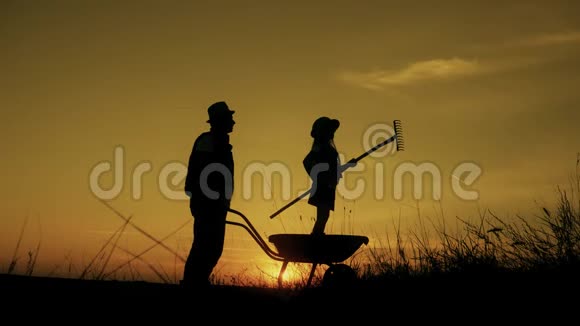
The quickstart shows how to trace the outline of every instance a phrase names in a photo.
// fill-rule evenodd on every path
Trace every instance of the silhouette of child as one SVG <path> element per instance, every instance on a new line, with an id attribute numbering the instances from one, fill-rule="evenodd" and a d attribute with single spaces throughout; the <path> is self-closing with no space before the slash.
<path id="1" fill-rule="evenodd" d="M 340 160 L 334 142 L 334 134 L 340 124 L 338 120 L 325 117 L 320 117 L 313 123 L 311 134 L 313 141 L 312 148 L 303 161 L 304 168 L 309 175 L 313 182 L 308 203 L 317 207 L 317 214 L 315 223 L 312 232 L 313 235 L 320 235 L 324 234 L 325 227 L 330 215 L 330 211 L 334 209 L 336 188 L 339 180 L 342 175 Z"/>

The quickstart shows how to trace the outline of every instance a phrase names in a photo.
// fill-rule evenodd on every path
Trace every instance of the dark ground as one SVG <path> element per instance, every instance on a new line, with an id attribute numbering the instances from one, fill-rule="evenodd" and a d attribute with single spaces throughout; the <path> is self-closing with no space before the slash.
<path id="1" fill-rule="evenodd" d="M 127 318 L 146 319 L 159 317 L 177 319 L 204 316 L 215 319 L 281 322 L 285 324 L 292 320 L 337 320 L 345 322 L 352 320 L 387 320 L 403 318 L 410 322 L 427 321 L 431 322 L 467 319 L 469 323 L 497 318 L 521 321 L 545 318 L 554 321 L 571 316 L 576 320 L 580 314 L 580 293 L 576 275 L 562 274 L 555 275 L 515 274 L 504 275 L 484 274 L 443 276 L 438 278 L 420 279 L 364 281 L 332 287 L 316 287 L 298 290 L 225 286 L 213 286 L 206 290 L 186 289 L 174 284 L 165 284 L 134 281 L 104 281 L 10 275 L 0 275 L 0 290 L 3 310 L 9 312 L 14 309 L 26 310 L 32 317 L 68 318 L 72 320 L 78 316 L 96 318 Z"/>

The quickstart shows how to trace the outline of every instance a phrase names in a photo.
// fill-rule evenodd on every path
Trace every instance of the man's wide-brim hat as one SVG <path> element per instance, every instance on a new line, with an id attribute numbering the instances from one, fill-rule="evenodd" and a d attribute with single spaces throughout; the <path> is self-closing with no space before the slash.
<path id="1" fill-rule="evenodd" d="M 229 106 L 223 101 L 212 104 L 208 109 L 209 120 L 207 120 L 208 123 L 226 121 L 232 120 L 233 116 L 235 112 L 234 110 L 230 110 Z"/>
<path id="2" fill-rule="evenodd" d="M 339 120 L 331 118 L 324 116 L 317 119 L 313 124 L 311 132 L 311 137 L 316 138 L 323 135 L 327 135 L 332 134 L 339 128 L 340 124 Z"/>

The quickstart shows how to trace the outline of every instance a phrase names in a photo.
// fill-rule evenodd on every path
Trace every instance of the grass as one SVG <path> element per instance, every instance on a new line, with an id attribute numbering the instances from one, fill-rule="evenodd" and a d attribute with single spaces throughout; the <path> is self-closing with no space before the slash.
<path id="1" fill-rule="evenodd" d="M 360 282 L 391 282 L 395 280 L 423 279 L 431 277 L 477 275 L 505 275 L 511 273 L 543 274 L 547 275 L 562 274 L 571 275 L 580 271 L 580 156 L 568 191 L 557 187 L 555 207 L 539 207 L 536 216 L 518 216 L 514 222 L 508 222 L 490 211 L 480 212 L 475 222 L 457 217 L 455 222 L 459 227 L 452 228 L 445 220 L 437 221 L 422 219 L 418 227 L 405 234 L 395 225 L 395 237 L 375 246 L 362 249 L 344 262 L 355 271 Z M 162 283 L 171 284 L 178 283 L 178 273 L 175 269 L 172 275 L 162 268 L 146 261 L 143 256 L 155 247 L 161 246 L 174 255 L 176 263 L 185 259 L 163 242 L 190 223 L 186 223 L 159 240 L 133 224 L 130 217 L 125 217 L 105 203 L 124 223 L 114 232 L 97 253 L 80 272 L 78 278 L 99 280 L 122 279 L 139 280 L 143 275 L 131 265 L 139 261 L 152 271 Z M 232 285 L 242 287 L 269 287 L 275 283 L 277 275 L 273 277 L 265 273 L 263 278 L 250 278 L 242 272 L 238 275 L 231 275 L 220 278 L 213 276 L 212 283 L 220 285 Z M 154 241 L 151 246 L 140 252 L 133 252 L 120 246 L 118 242 L 129 224 Z M 311 267 L 307 264 L 293 268 L 301 276 L 291 283 L 284 283 L 287 288 L 300 289 L 304 287 Z M 24 274 L 29 276 L 33 275 L 40 248 L 40 240 L 38 246 L 27 253 Z M 26 225 L 25 221 L 6 273 L 14 274 L 21 260 L 18 254 Z M 126 262 L 113 268 L 109 267 L 113 254 L 118 250 L 128 257 Z M 312 283 L 315 287 L 323 285 L 324 271 L 318 268 Z"/>
<path id="2" fill-rule="evenodd" d="M 567 191 L 557 187 L 557 200 L 554 208 L 540 207 L 537 216 L 518 216 L 515 222 L 509 223 L 489 210 L 481 213 L 475 223 L 457 217 L 458 231 L 450 232 L 450 227 L 443 220 L 438 224 L 432 222 L 429 228 L 423 224 L 405 236 L 396 228 L 394 246 L 390 242 L 368 250 L 369 264 L 358 270 L 363 280 L 381 279 L 388 280 L 407 278 L 422 278 L 431 276 L 481 274 L 493 275 L 510 273 L 546 274 L 553 275 L 554 273 L 571 275 L 580 271 L 580 155 L 576 165 L 576 172 Z M 386 246 L 387 250 L 379 250 Z"/>

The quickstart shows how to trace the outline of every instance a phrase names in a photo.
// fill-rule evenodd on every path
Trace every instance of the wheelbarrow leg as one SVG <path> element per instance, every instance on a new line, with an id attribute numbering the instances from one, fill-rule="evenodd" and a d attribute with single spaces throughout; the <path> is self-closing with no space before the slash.
<path id="1" fill-rule="evenodd" d="M 313 278 L 316 268 L 318 264 L 319 263 L 313 263 L 313 265 L 307 282 L 306 287 L 309 287 Z"/>
<path id="2" fill-rule="evenodd" d="M 278 278 L 278 285 L 280 289 L 283 285 L 283 276 L 289 262 L 290 261 L 285 260 L 282 265 Z"/>

